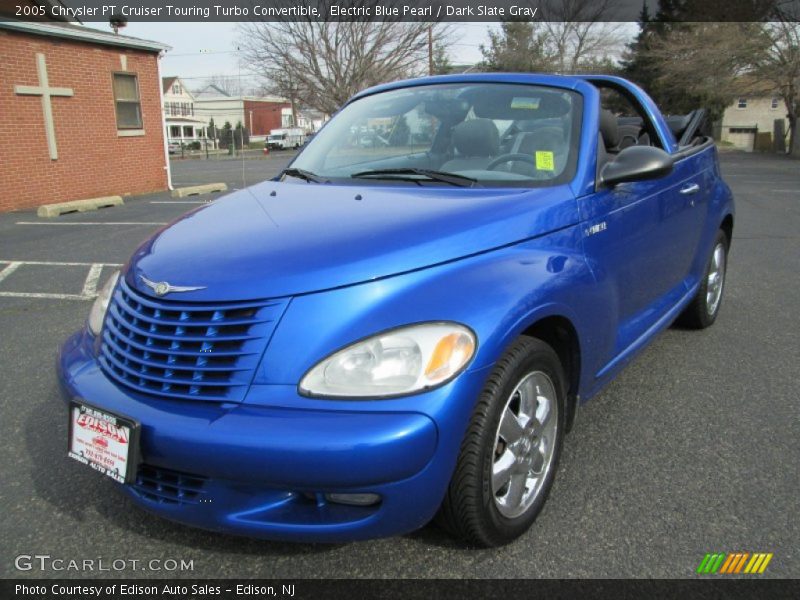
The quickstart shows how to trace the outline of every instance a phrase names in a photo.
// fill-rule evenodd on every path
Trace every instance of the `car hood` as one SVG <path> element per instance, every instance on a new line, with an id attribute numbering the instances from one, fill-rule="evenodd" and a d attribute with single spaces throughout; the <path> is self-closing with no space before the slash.
<path id="1" fill-rule="evenodd" d="M 204 287 L 199 290 L 169 293 L 168 297 L 185 301 L 236 300 L 290 296 L 365 282 L 450 261 L 494 249 L 571 225 L 578 221 L 576 201 L 567 186 L 528 190 L 444 188 L 439 186 L 347 185 L 266 182 L 223 197 L 185 215 L 158 232 L 135 252 L 126 275 L 128 283 L 146 294 L 153 294 L 141 278 L 178 286 Z"/>

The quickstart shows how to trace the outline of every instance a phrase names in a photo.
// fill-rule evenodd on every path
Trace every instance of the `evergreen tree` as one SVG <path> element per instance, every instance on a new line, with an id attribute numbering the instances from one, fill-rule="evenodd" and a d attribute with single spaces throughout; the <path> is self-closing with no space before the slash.
<path id="1" fill-rule="evenodd" d="M 646 2 L 643 2 L 638 21 L 639 32 L 636 38 L 628 45 L 622 61 L 622 75 L 642 87 L 653 99 L 665 114 L 682 114 L 707 104 L 703 98 L 690 94 L 680 86 L 664 83 L 663 57 L 654 55 L 653 48 L 660 46 L 675 32 L 691 25 L 681 21 L 688 19 L 685 4 L 682 0 L 661 0 L 655 17 L 651 16 Z"/>
<path id="2" fill-rule="evenodd" d="M 506 21 L 501 24 L 501 32 L 489 31 L 489 47 L 481 45 L 481 50 L 487 70 L 492 71 L 521 72 L 548 72 L 552 66 L 545 53 L 543 37 L 536 32 L 531 22 Z"/>
<path id="3" fill-rule="evenodd" d="M 451 65 L 446 48 L 443 43 L 437 43 L 434 45 L 433 60 L 433 74 L 437 75 L 440 74 L 446 74 L 450 73 L 452 65 Z"/>
<path id="4" fill-rule="evenodd" d="M 206 129 L 206 135 L 210 140 L 215 140 L 217 136 L 216 126 L 213 117 L 210 119 Z"/>
<path id="5" fill-rule="evenodd" d="M 657 35 L 656 30 L 657 25 L 652 20 L 646 1 L 644 1 L 638 19 L 639 31 L 635 39 L 626 46 L 626 50 L 621 61 L 621 69 L 624 77 L 636 83 L 645 89 L 652 90 L 658 74 L 657 65 L 647 54 L 652 36 Z"/>

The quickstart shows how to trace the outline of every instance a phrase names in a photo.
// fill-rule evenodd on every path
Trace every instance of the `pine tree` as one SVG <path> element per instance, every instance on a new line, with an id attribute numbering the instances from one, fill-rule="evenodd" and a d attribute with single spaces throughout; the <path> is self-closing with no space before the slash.
<path id="1" fill-rule="evenodd" d="M 441 43 L 437 43 L 434 45 L 433 60 L 433 74 L 446 74 L 450 73 L 452 66 L 450 62 L 446 47 Z"/>
<path id="2" fill-rule="evenodd" d="M 545 72 L 550 71 L 552 66 L 546 56 L 544 49 L 544 40 L 535 30 L 533 24 L 529 22 L 508 21 L 501 23 L 501 32 L 489 31 L 489 47 L 481 45 L 481 50 L 487 70 L 492 71 L 521 72 Z"/>
<path id="3" fill-rule="evenodd" d="M 652 37 L 659 34 L 663 24 L 654 22 L 651 16 L 646 2 L 643 3 L 638 20 L 639 31 L 635 39 L 627 45 L 621 64 L 623 76 L 637 84 L 654 96 L 656 88 L 656 81 L 659 74 L 658 65 L 648 54 Z"/>

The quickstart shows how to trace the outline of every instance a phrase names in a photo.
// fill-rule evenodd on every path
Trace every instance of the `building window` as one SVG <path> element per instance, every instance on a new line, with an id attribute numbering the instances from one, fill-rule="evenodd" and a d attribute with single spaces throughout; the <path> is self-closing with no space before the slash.
<path id="1" fill-rule="evenodd" d="M 182 93 L 180 84 L 176 82 L 176 83 L 173 84 L 173 92 L 175 95 L 179 95 Z"/>
<path id="2" fill-rule="evenodd" d="M 137 76 L 131 74 L 113 73 L 113 89 L 116 109 L 117 129 L 142 129 L 142 119 Z"/>
<path id="3" fill-rule="evenodd" d="M 183 137 L 186 138 L 194 138 L 194 131 L 192 126 L 184 126 L 183 129 Z"/>
<path id="4" fill-rule="evenodd" d="M 738 98 L 737 103 L 737 108 L 740 109 L 746 109 L 747 107 L 747 98 Z"/>
<path id="5" fill-rule="evenodd" d="M 779 100 L 777 97 L 773 97 L 771 100 L 771 109 L 778 109 L 779 105 Z"/>

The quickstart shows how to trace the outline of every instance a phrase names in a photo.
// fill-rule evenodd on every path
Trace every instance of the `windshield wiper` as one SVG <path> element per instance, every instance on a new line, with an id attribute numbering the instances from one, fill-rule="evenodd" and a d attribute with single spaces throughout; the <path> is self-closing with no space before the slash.
<path id="1" fill-rule="evenodd" d="M 329 180 L 326 179 L 309 171 L 299 168 L 289 167 L 282 170 L 279 176 L 287 176 L 298 178 L 315 183 L 329 183 Z"/>
<path id="2" fill-rule="evenodd" d="M 456 174 L 421 168 L 412 168 L 392 168 L 369 170 L 358 172 L 350 175 L 353 178 L 396 178 L 411 181 L 420 181 L 416 178 L 403 176 L 419 175 L 425 177 L 430 180 L 437 181 L 460 187 L 472 187 L 478 183 L 477 179 L 470 177 Z"/>

